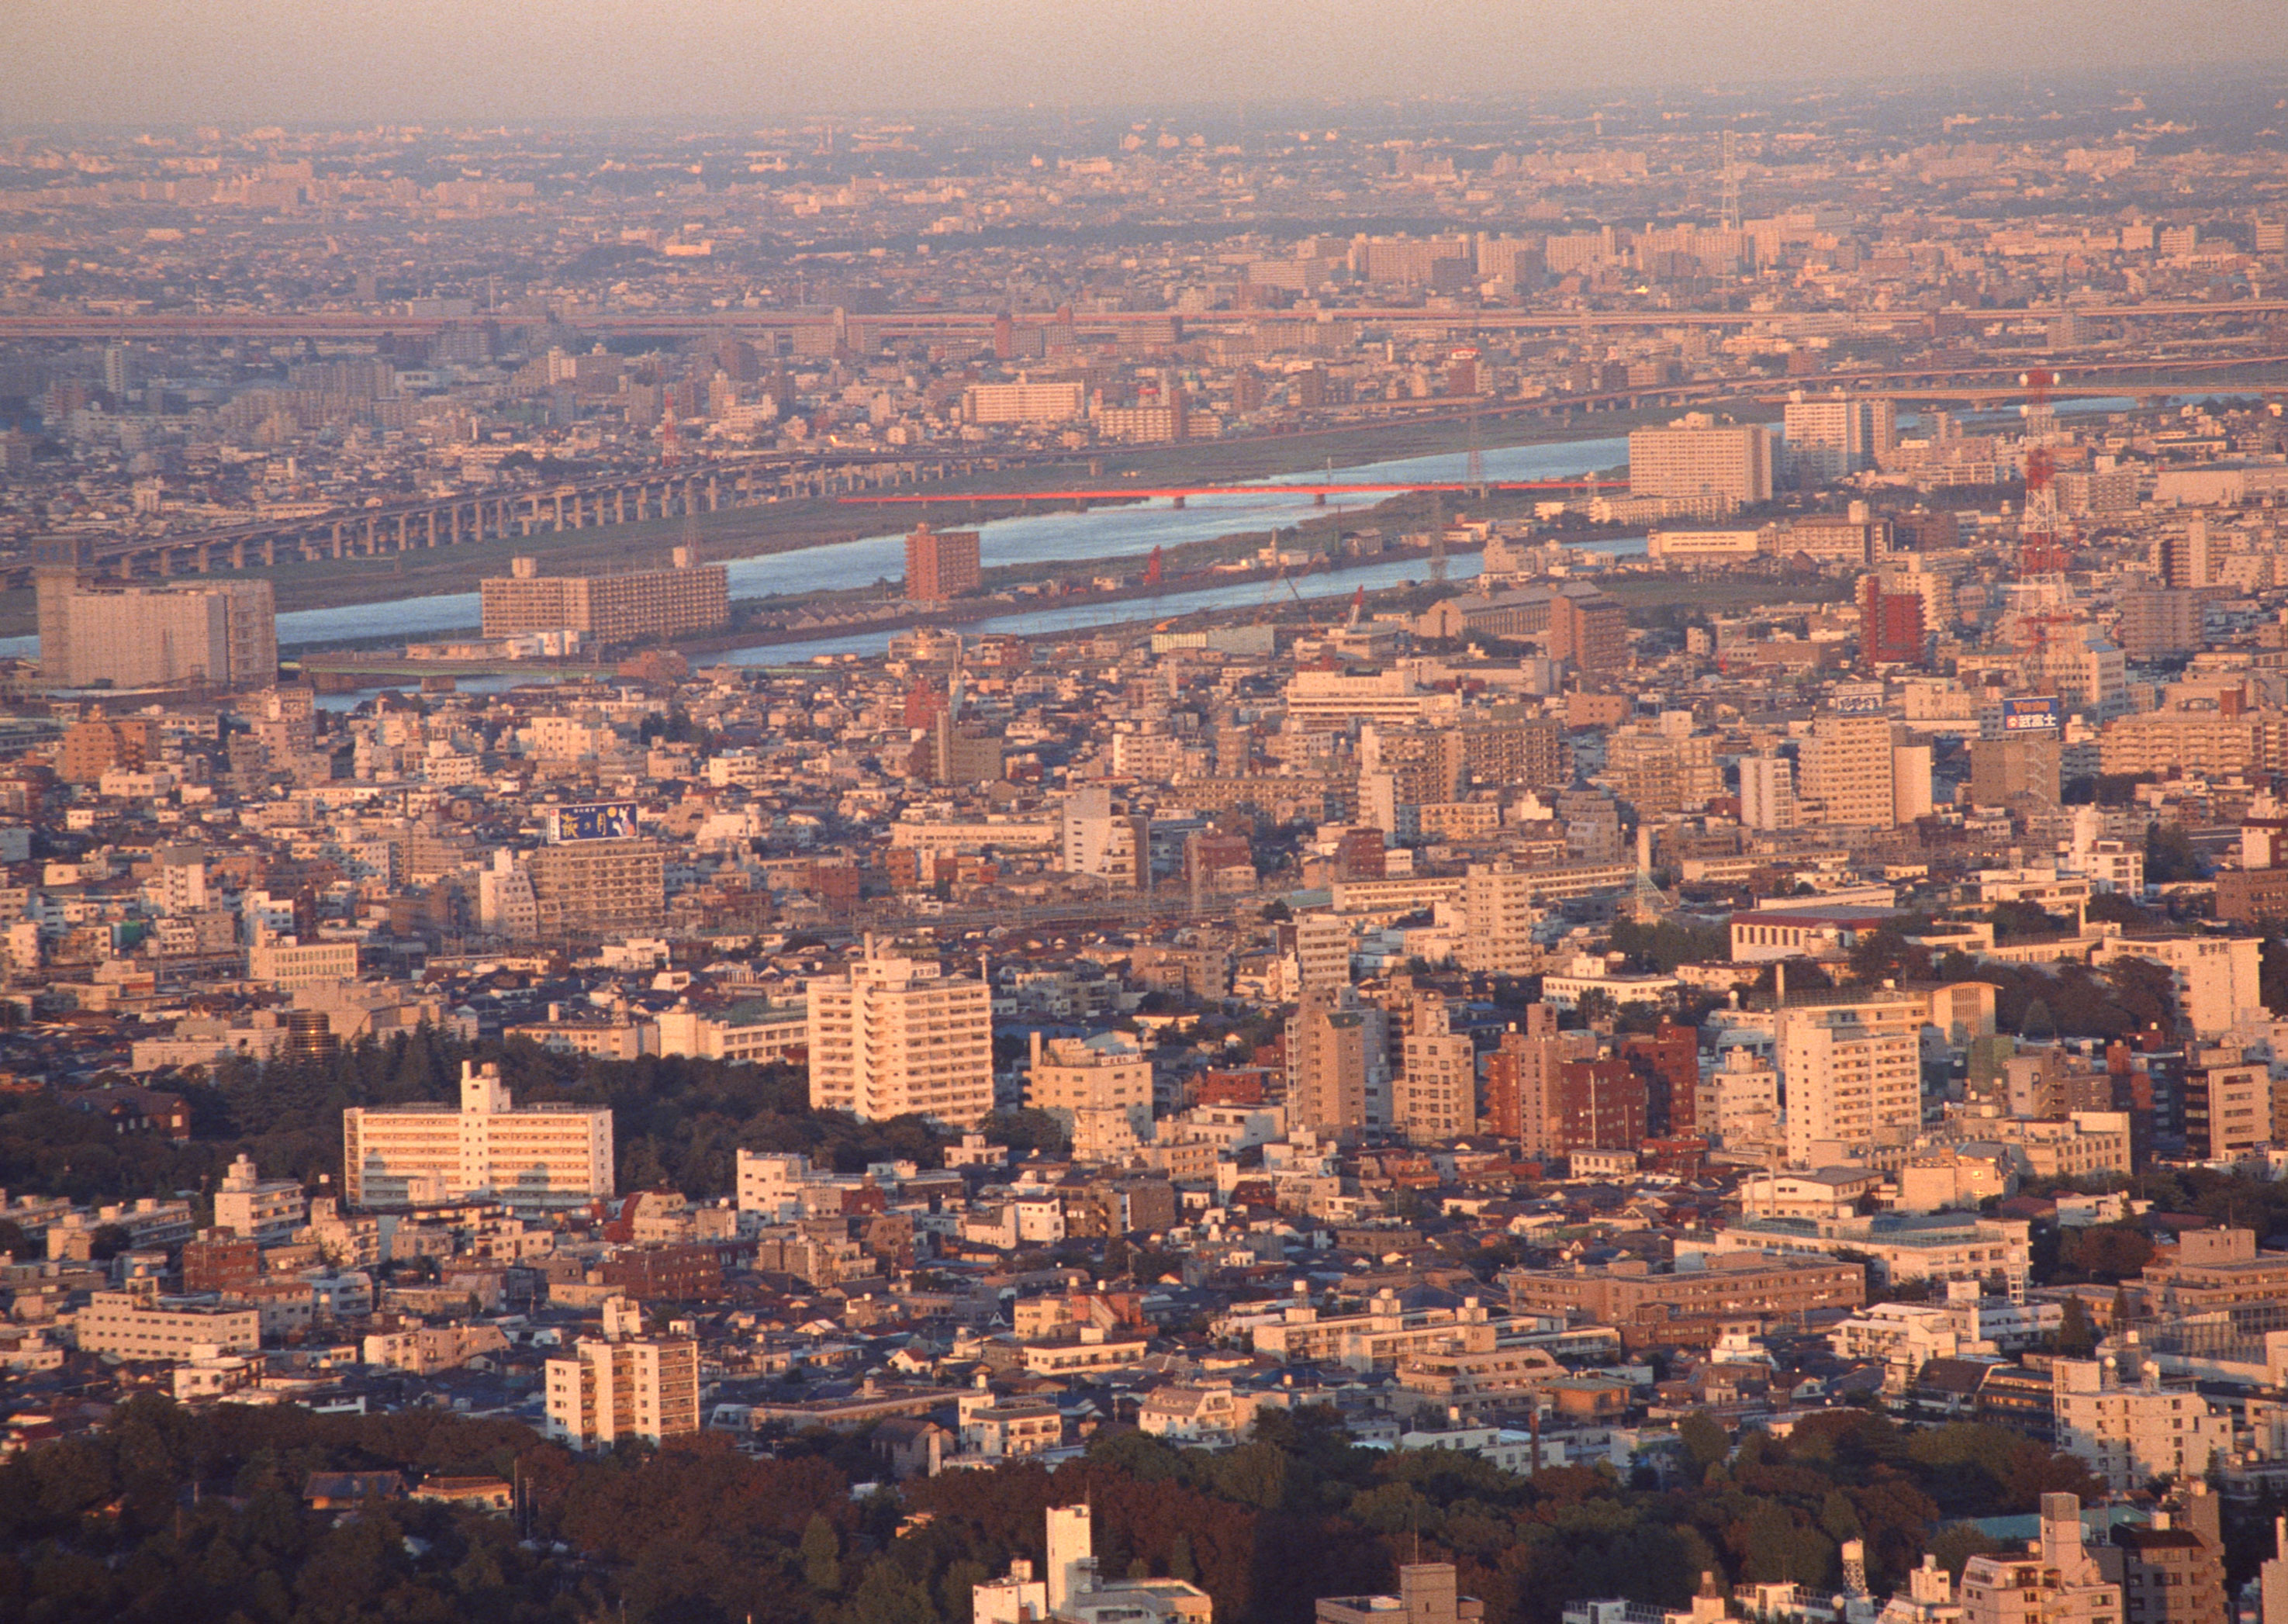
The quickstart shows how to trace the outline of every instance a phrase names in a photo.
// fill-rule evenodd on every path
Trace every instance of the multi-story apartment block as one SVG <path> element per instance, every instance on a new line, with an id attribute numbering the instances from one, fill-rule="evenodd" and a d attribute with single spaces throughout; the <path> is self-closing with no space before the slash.
<path id="1" fill-rule="evenodd" d="M 465 1062 L 458 1109 L 430 1105 L 351 1108 L 344 1112 L 345 1178 L 348 1200 L 355 1207 L 400 1208 L 477 1197 L 502 1201 L 514 1210 L 536 1213 L 564 1210 L 615 1193 L 612 1112 L 608 1108 L 564 1105 L 514 1105 L 497 1065 Z"/>
<path id="2" fill-rule="evenodd" d="M 877 951 L 870 938 L 865 955 L 842 975 L 809 981 L 806 1010 L 811 1102 L 814 1108 L 846 1111 L 867 1121 L 915 1113 L 965 1127 L 973 1126 L 994 1108 L 990 990 L 979 979 L 946 976 L 939 965 Z"/>

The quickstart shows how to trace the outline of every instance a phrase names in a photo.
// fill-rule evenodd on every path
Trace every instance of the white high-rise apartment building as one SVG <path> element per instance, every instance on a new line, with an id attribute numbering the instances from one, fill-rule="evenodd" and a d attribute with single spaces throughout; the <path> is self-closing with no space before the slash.
<path id="1" fill-rule="evenodd" d="M 865 955 L 843 976 L 815 978 L 807 984 L 807 1018 L 811 1103 L 814 1108 L 846 1111 L 867 1121 L 912 1113 L 965 1127 L 973 1126 L 994 1109 L 990 990 L 981 979 L 946 977 L 938 964 L 878 953 L 870 939 Z"/>
<path id="2" fill-rule="evenodd" d="M 1299 916 L 1294 923 L 1295 953 L 1300 992 L 1305 995 L 1315 993 L 1333 995 L 1352 986 L 1352 929 L 1348 921 L 1331 912 L 1311 912 Z"/>
<path id="3" fill-rule="evenodd" d="M 1504 863 L 1468 865 L 1461 894 L 1467 928 L 1459 957 L 1466 969 L 1493 973 L 1529 973 L 1540 966 L 1531 931 L 1543 915 L 1534 903 L 1535 875 Z"/>
<path id="4" fill-rule="evenodd" d="M 1837 396 L 1788 402 L 1783 414 L 1786 463 L 1791 474 L 1801 483 L 1828 483 L 1871 466 L 1895 446 L 1896 413 L 1890 400 Z"/>
<path id="5" fill-rule="evenodd" d="M 390 1208 L 480 1198 L 500 1201 L 518 1212 L 542 1213 L 576 1208 L 616 1192 L 612 1110 L 557 1103 L 515 1107 L 497 1065 L 465 1062 L 459 1107 L 429 1105 L 351 1108 L 343 1113 L 346 1196 L 353 1206 Z"/>
<path id="6" fill-rule="evenodd" d="M 624 1438 L 655 1442 L 699 1431 L 697 1343 L 687 1338 L 643 1338 L 640 1311 L 618 1296 L 605 1303 L 605 1338 L 581 1340 L 568 1357 L 546 1360 L 546 1428 L 550 1437 L 583 1451 L 608 1447 Z"/>
<path id="7" fill-rule="evenodd" d="M 1927 1005 L 1922 1001 L 1900 995 L 1848 1002 L 1790 1007 L 1779 1012 L 1776 1052 L 1784 1096 L 1786 1149 L 1791 1165 L 1810 1168 L 1840 1157 L 1837 1148 L 1903 1145 L 1921 1128 L 1920 1034 Z"/>
<path id="8" fill-rule="evenodd" d="M 1783 757 L 1743 757 L 1738 763 L 1742 826 L 1758 830 L 1776 830 L 1795 827 L 1797 817 L 1793 764 Z"/>
<path id="9" fill-rule="evenodd" d="M 1696 413 L 1668 427 L 1636 430 L 1629 435 L 1629 480 L 1631 495 L 1686 498 L 1718 496 L 1736 506 L 1769 501 L 1774 488 L 1774 449 L 1772 431 L 1765 424 L 1716 425 L 1706 415 Z"/>
<path id="10" fill-rule="evenodd" d="M 2197 1481 L 2206 1473 L 2214 1453 L 2232 1447 L 2232 1426 L 2199 1391 L 2189 1387 L 2161 1387 L 2149 1365 L 2145 1380 L 2127 1384 L 2117 1380 L 2111 1361 L 2060 1359 L 2052 1367 L 2057 1448 L 2078 1460 L 2118 1493 L 2133 1492 L 2157 1477 L 2170 1476 L 2181 1482 Z"/>
<path id="11" fill-rule="evenodd" d="M 1895 822 L 1895 727 L 1890 719 L 1882 716 L 1823 714 L 1815 720 L 1811 735 L 1802 744 L 1800 796 L 1804 801 L 1823 804 L 1824 822 L 1890 828 Z"/>
<path id="12" fill-rule="evenodd" d="M 1449 1010 L 1443 997 L 1418 993 L 1413 1004 L 1411 1033 L 1403 1041 L 1402 1073 L 1391 1081 L 1393 1124 L 1417 1144 L 1432 1143 L 1473 1131 L 1476 1121 L 1476 1062 L 1474 1043 L 1467 1034 L 1450 1033 Z"/>

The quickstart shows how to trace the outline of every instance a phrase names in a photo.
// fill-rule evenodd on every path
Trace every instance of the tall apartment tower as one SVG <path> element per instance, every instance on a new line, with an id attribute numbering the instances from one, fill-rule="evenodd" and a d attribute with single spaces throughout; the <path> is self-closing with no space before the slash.
<path id="1" fill-rule="evenodd" d="M 851 964 L 845 975 L 811 979 L 806 993 L 811 1103 L 814 1108 L 846 1111 L 866 1121 L 914 1113 L 961 1127 L 973 1127 L 994 1108 L 990 989 L 982 979 L 945 976 L 940 965 L 880 952 L 870 938 L 863 958 Z"/>
<path id="2" fill-rule="evenodd" d="M 1451 1034 L 1446 1001 L 1434 994 L 1418 993 L 1414 999 L 1410 1032 L 1403 1041 L 1401 1073 L 1392 1081 L 1392 1122 L 1415 1143 L 1432 1143 L 1470 1132 L 1476 1121 L 1476 1070 L 1474 1044 L 1466 1034 Z"/>
<path id="3" fill-rule="evenodd" d="M 699 1432 L 699 1392 L 696 1342 L 687 1338 L 649 1338 L 640 1335 L 640 1312 L 624 1298 L 613 1297 L 605 1303 L 605 1337 L 579 1341 L 569 1356 L 545 1361 L 547 1433 L 577 1450 L 608 1449 L 624 1438 L 655 1442 Z"/>
<path id="4" fill-rule="evenodd" d="M 1770 429 L 1765 424 L 1717 425 L 1704 414 L 1690 414 L 1680 423 L 1666 427 L 1636 430 L 1629 435 L 1629 480 L 1631 495 L 1681 498 L 1713 497 L 1733 505 L 1751 505 L 1771 500 L 1774 486 L 1774 445 Z"/>
<path id="5" fill-rule="evenodd" d="M 1911 772 L 1918 764 L 1923 765 L 1922 801 L 1928 801 L 1927 764 L 1911 754 L 1902 763 L 1899 746 L 1895 725 L 1887 717 L 1832 714 L 1817 717 L 1802 748 L 1801 799 L 1823 804 L 1826 823 L 1890 828 L 1899 820 L 1898 771 L 1903 764 Z"/>
<path id="6" fill-rule="evenodd" d="M 914 603 L 945 602 L 977 590 L 981 584 L 980 532 L 973 531 L 937 532 L 922 523 L 906 536 L 905 597 Z"/>
<path id="7" fill-rule="evenodd" d="M 1286 1028 L 1289 1075 L 1287 1105 L 1291 1125 L 1331 1133 L 1354 1133 L 1372 1122 L 1377 1081 L 1386 1082 L 1387 1070 L 1381 1010 L 1352 1005 L 1337 994 L 1307 993 Z"/>
<path id="8" fill-rule="evenodd" d="M 1504 1035 L 1487 1064 L 1487 1119 L 1495 1135 L 1518 1140 L 1525 1155 L 1555 1154 L 1565 1147 L 1559 1120 L 1561 1069 L 1571 1062 L 1595 1058 L 1595 1034 L 1584 1030 L 1559 1031 L 1554 1009 L 1544 1003 L 1528 1007 L 1524 1020 Z"/>
<path id="9" fill-rule="evenodd" d="M 1738 763 L 1742 826 L 1757 830 L 1778 830 L 1794 827 L 1797 821 L 1793 763 L 1781 757 L 1744 757 Z"/>
<path id="10" fill-rule="evenodd" d="M 1925 1005 L 1903 996 L 1785 1008 L 1779 1012 L 1776 1050 L 1785 1099 L 1785 1139 L 1789 1162 L 1799 1168 L 1823 1165 L 1845 1153 L 1836 1148 L 1895 1146 L 1910 1141 L 1921 1127 L 1920 1031 Z"/>
<path id="11" fill-rule="evenodd" d="M 1469 865 L 1464 880 L 1462 899 L 1468 927 L 1460 955 L 1465 969 L 1494 973 L 1529 973 L 1539 962 L 1531 931 L 1543 915 L 1533 901 L 1537 876 L 1530 871 L 1498 862 Z"/>
<path id="12" fill-rule="evenodd" d="M 1829 483 L 1874 465 L 1895 444 L 1895 408 L 1890 400 L 1835 396 L 1788 402 L 1784 411 L 1785 461 L 1791 477 L 1801 485 Z"/>

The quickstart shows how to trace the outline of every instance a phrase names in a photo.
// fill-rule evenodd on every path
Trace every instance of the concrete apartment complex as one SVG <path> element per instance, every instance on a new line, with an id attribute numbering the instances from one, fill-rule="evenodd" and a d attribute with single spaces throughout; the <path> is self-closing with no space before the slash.
<path id="1" fill-rule="evenodd" d="M 354 1107 L 344 1111 L 344 1165 L 347 1200 L 354 1207 L 396 1208 L 479 1198 L 497 1200 L 515 1211 L 542 1214 L 576 1208 L 615 1192 L 612 1113 L 608 1108 L 558 1105 L 515 1106 L 496 1066 L 465 1062 L 458 1109 L 440 1105 Z"/>
<path id="2" fill-rule="evenodd" d="M 867 1121 L 911 1113 L 971 1127 L 993 1109 L 991 998 L 981 980 L 945 975 L 938 964 L 879 952 L 870 942 L 865 958 L 852 963 L 846 976 L 813 978 L 806 991 L 811 1101 L 815 1108 L 847 1111 Z"/>
<path id="3" fill-rule="evenodd" d="M 641 638 L 663 638 L 716 630 L 728 624 L 728 571 L 721 565 L 698 565 L 683 548 L 677 548 L 674 567 L 604 575 L 549 576 L 538 574 L 538 559 L 524 556 L 512 560 L 511 576 L 484 579 L 481 586 L 482 633 L 488 639 L 562 630 L 578 631 L 586 644 L 607 648 Z"/>
<path id="4" fill-rule="evenodd" d="M 50 682 L 79 688 L 100 684 L 124 690 L 201 681 L 211 686 L 242 687 L 271 683 L 277 674 L 274 596 L 270 582 L 258 580 L 158 587 L 102 585 L 82 582 L 73 572 L 41 571 L 37 578 L 42 676 Z"/>

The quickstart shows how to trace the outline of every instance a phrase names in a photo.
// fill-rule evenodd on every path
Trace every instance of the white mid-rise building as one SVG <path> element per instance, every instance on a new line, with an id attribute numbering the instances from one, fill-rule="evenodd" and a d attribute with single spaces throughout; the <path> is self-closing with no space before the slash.
<path id="1" fill-rule="evenodd" d="M 575 1208 L 615 1192 L 613 1119 L 610 1108 L 554 1104 L 515 1107 L 496 1065 L 465 1062 L 458 1109 L 435 1105 L 352 1108 L 344 1112 L 346 1186 L 353 1206 L 390 1208 L 480 1198 L 500 1201 L 516 1211 L 542 1213 Z"/>
<path id="2" fill-rule="evenodd" d="M 307 1200 L 299 1181 L 293 1179 L 260 1179 L 252 1159 L 242 1153 L 232 1162 L 214 1196 L 215 1226 L 232 1230 L 238 1237 L 266 1243 L 289 1241 L 307 1220 Z"/>
<path id="3" fill-rule="evenodd" d="M 2110 1358 L 2101 1360 L 2060 1359 L 2052 1366 L 2056 1447 L 2083 1462 L 2117 1493 L 2141 1489 L 2157 1477 L 2170 1476 L 2181 1482 L 2200 1480 L 2216 1453 L 2232 1446 L 2229 1419 L 2215 1412 L 2205 1397 L 2189 1387 L 2163 1387 L 2149 1364 L 2141 1382 L 2124 1383 Z"/>
<path id="4" fill-rule="evenodd" d="M 808 983 L 807 1029 L 812 1107 L 844 1111 L 868 1121 L 915 1113 L 963 1127 L 973 1126 L 994 1109 L 990 990 L 982 980 L 944 976 L 940 965 L 878 952 L 870 940 L 865 957 L 853 963 L 844 976 L 816 978 Z"/>
<path id="5" fill-rule="evenodd" d="M 1909 1144 L 1921 1127 L 1920 1033 L 1927 1006 L 1926 1000 L 1897 997 L 1784 1009 L 1777 1023 L 1776 1053 L 1785 1102 L 1785 1140 L 1790 1164 L 1799 1167 L 1823 1165 L 1856 1149 Z"/>
<path id="6" fill-rule="evenodd" d="M 641 1337 L 640 1310 L 616 1296 L 605 1303 L 605 1337 L 578 1342 L 569 1356 L 546 1361 L 547 1431 L 551 1437 L 580 1450 L 608 1449 L 624 1438 L 655 1442 L 699 1431 L 697 1343 L 691 1339 Z"/>
<path id="7" fill-rule="evenodd" d="M 145 1291 L 98 1291 L 76 1317 L 75 1330 L 78 1350 L 86 1354 L 112 1354 L 127 1360 L 176 1362 L 221 1353 L 258 1351 L 260 1342 L 260 1311 L 253 1308 L 217 1308 L 205 1302 L 163 1299 Z"/>

